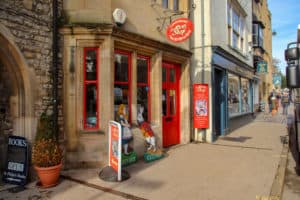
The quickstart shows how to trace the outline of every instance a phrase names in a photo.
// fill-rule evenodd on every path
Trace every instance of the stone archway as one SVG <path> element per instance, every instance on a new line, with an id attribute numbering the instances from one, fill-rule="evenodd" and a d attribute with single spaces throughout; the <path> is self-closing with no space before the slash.
<path id="1" fill-rule="evenodd" d="M 7 28 L 0 24 L 0 63 L 3 71 L 5 71 L 7 75 L 5 78 L 7 79 L 5 83 L 2 80 L 2 85 L 6 85 L 9 89 L 9 93 L 6 98 L 8 98 L 7 103 L 9 105 L 6 105 L 8 109 L 12 125 L 12 134 L 25 137 L 31 142 L 34 138 L 36 126 L 36 118 L 34 115 L 34 106 L 36 91 L 36 85 L 35 76 L 33 70 L 29 68 L 27 64 L 25 59 L 17 46 L 14 42 L 14 37 L 12 36 Z M 2 108 L 2 112 L 6 111 Z"/>

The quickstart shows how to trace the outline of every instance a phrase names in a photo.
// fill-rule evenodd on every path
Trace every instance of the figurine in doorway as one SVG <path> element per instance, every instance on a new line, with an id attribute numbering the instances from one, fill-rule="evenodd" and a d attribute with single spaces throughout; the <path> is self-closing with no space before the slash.
<path id="1" fill-rule="evenodd" d="M 133 138 L 133 136 L 130 129 L 130 124 L 128 122 L 128 118 L 125 105 L 124 104 L 120 104 L 118 110 L 118 118 L 120 123 L 122 127 L 122 144 L 124 152 L 125 155 L 129 155 L 128 148 L 129 144 L 128 144 Z"/>
<path id="2" fill-rule="evenodd" d="M 142 106 L 140 106 L 139 109 L 137 116 L 137 120 L 139 124 L 139 126 L 146 141 L 149 146 L 148 145 L 147 151 L 150 151 L 155 152 L 156 150 L 156 143 L 155 139 L 154 134 L 149 124 L 150 123 L 145 122 L 143 117 L 144 107 Z"/>

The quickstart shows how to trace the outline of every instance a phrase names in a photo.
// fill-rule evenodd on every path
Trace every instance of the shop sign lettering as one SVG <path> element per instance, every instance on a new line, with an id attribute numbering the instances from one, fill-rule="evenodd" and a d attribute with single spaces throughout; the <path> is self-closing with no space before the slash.
<path id="1" fill-rule="evenodd" d="M 27 183 L 28 169 L 28 163 L 29 165 L 28 156 L 28 143 L 26 139 L 26 138 L 18 136 L 9 136 L 8 141 L 7 156 L 7 160 L 5 169 L 3 173 L 3 181 L 7 183 L 19 185 L 24 185 Z"/>
<path id="2" fill-rule="evenodd" d="M 193 22 L 186 18 L 180 18 L 175 20 L 167 27 L 167 29 L 166 34 L 168 39 L 174 42 L 180 42 L 184 41 L 190 37 L 193 31 Z"/>

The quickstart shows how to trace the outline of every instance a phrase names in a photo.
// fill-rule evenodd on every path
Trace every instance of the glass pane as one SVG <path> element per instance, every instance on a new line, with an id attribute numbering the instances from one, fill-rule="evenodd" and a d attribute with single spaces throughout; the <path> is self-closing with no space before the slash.
<path id="1" fill-rule="evenodd" d="M 115 81 L 124 82 L 128 82 L 128 61 L 129 59 L 127 55 L 117 54 L 115 54 Z"/>
<path id="2" fill-rule="evenodd" d="M 168 0 L 162 0 L 162 7 L 164 8 L 168 8 Z"/>
<path id="3" fill-rule="evenodd" d="M 137 82 L 140 83 L 148 83 L 148 61 L 147 59 L 139 58 L 137 60 Z"/>
<path id="4" fill-rule="evenodd" d="M 242 78 L 241 81 L 241 87 L 242 103 L 242 112 L 250 112 L 250 107 L 249 103 L 250 101 L 249 97 L 250 99 L 249 90 L 249 80 L 247 79 Z"/>
<path id="5" fill-rule="evenodd" d="M 146 86 L 142 86 L 144 87 L 138 87 L 137 90 L 137 107 L 139 112 L 141 106 L 142 107 L 144 108 L 143 111 L 142 115 L 144 120 L 144 121 L 148 121 L 148 92 L 149 88 Z"/>
<path id="6" fill-rule="evenodd" d="M 239 77 L 235 75 L 231 74 L 228 74 L 228 106 L 229 116 L 232 116 L 239 113 Z"/>
<path id="7" fill-rule="evenodd" d="M 170 69 L 170 82 L 175 82 L 175 69 Z"/>
<path id="8" fill-rule="evenodd" d="M 117 117 L 117 113 L 119 105 L 122 104 L 124 104 L 127 110 L 128 111 L 129 111 L 128 106 L 129 102 L 128 89 L 128 85 L 125 85 L 115 84 L 114 89 L 114 105 L 115 117 Z M 118 119 L 114 119 L 118 121 Z"/>
<path id="9" fill-rule="evenodd" d="M 166 80 L 166 68 L 163 67 L 162 70 L 162 81 L 165 82 L 166 82 L 167 78 Z"/>
<path id="10" fill-rule="evenodd" d="M 173 2 L 174 6 L 173 4 L 173 9 L 174 11 L 178 11 L 179 9 L 179 2 L 178 1 L 180 0 L 174 0 Z"/>
<path id="11" fill-rule="evenodd" d="M 86 92 L 85 96 L 86 100 L 86 121 L 85 127 L 88 128 L 93 128 L 97 126 L 97 101 L 96 103 L 97 97 L 97 89 L 96 84 L 87 84 L 86 87 Z"/>
<path id="12" fill-rule="evenodd" d="M 176 113 L 176 94 L 175 90 L 171 90 L 169 91 L 170 93 L 170 102 L 169 100 L 170 106 L 169 104 L 170 108 L 170 115 L 175 115 Z"/>
<path id="13" fill-rule="evenodd" d="M 233 20 L 232 18 L 233 22 L 233 30 L 237 32 L 238 34 L 239 32 L 239 16 L 237 12 L 233 9 L 232 10 L 232 16 Z"/>
<path id="14" fill-rule="evenodd" d="M 97 65 L 96 58 L 97 60 L 96 53 L 97 52 L 94 48 L 93 50 L 87 50 L 86 53 L 86 58 L 85 56 L 86 64 L 86 68 L 85 66 L 86 72 L 86 80 L 95 80 L 97 79 L 96 72 Z"/>
<path id="15" fill-rule="evenodd" d="M 232 45 L 234 48 L 238 48 L 238 36 L 234 31 L 233 33 L 232 37 L 233 35 L 232 40 Z"/>
<path id="16" fill-rule="evenodd" d="M 167 91 L 164 89 L 162 92 L 162 112 L 163 116 L 166 116 L 167 114 Z"/>

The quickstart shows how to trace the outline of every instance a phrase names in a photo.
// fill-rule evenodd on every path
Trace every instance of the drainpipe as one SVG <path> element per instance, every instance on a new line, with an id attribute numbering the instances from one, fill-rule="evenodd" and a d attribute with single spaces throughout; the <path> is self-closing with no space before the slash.
<path id="1" fill-rule="evenodd" d="M 58 54 L 57 56 L 58 50 L 58 41 L 57 22 L 57 16 L 58 4 L 57 0 L 53 0 L 52 3 L 52 13 L 53 17 L 52 22 L 52 79 L 53 83 L 52 87 L 53 107 L 53 127 L 55 134 L 56 139 L 58 140 L 58 93 L 58 69 L 57 64 Z"/>
<path id="2" fill-rule="evenodd" d="M 205 56 L 205 38 L 205 32 L 204 27 L 205 29 L 204 12 L 204 0 L 201 0 L 201 32 L 201 42 L 202 50 L 201 54 L 202 58 L 201 65 L 201 83 L 205 83 L 205 60 L 204 62 Z M 202 132 L 202 141 L 205 142 L 206 142 L 206 129 L 203 129 Z"/>

